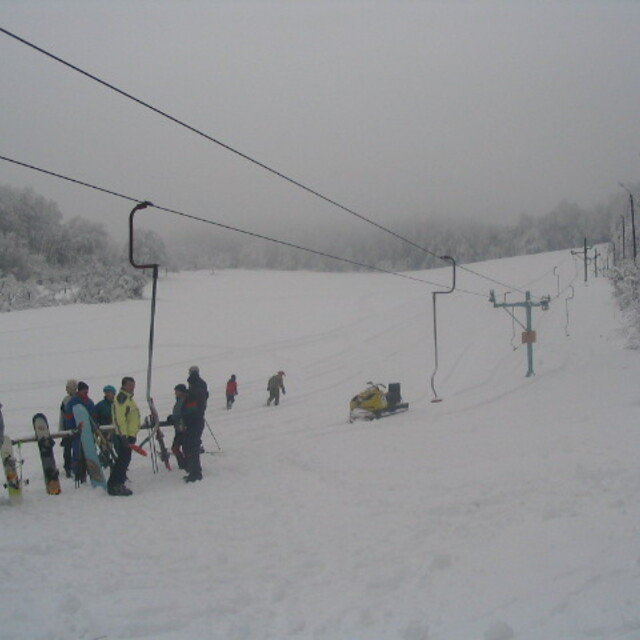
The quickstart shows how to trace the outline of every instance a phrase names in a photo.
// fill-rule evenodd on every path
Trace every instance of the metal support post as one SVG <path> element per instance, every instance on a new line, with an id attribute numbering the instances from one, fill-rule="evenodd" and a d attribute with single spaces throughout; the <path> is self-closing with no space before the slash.
<path id="1" fill-rule="evenodd" d="M 529 291 L 526 291 L 525 296 L 526 324 L 526 330 L 529 336 L 527 340 L 527 353 L 528 369 L 525 377 L 530 377 L 534 375 L 533 364 L 533 339 L 531 338 L 533 329 L 532 328 L 532 318 L 531 299 L 531 295 Z"/>
<path id="2" fill-rule="evenodd" d="M 536 334 L 532 326 L 532 308 L 538 306 L 543 310 L 548 310 L 551 299 L 549 295 L 542 297 L 538 303 L 532 301 L 530 291 L 525 292 L 525 302 L 508 302 L 498 303 L 495 298 L 495 292 L 491 289 L 489 299 L 496 308 L 506 308 L 525 307 L 526 321 L 525 330 L 522 335 L 522 342 L 527 345 L 527 361 L 528 365 L 526 377 L 530 377 L 534 375 L 533 362 L 533 343 L 536 342 Z"/>
<path id="3" fill-rule="evenodd" d="M 571 295 L 565 299 L 566 317 L 565 332 L 566 336 L 570 335 L 568 330 L 569 324 L 569 300 L 573 299 L 575 295 L 575 290 L 572 284 L 568 286 L 571 290 Z"/>
<path id="4" fill-rule="evenodd" d="M 449 256 L 439 256 L 443 260 L 450 261 L 453 269 L 452 286 L 447 291 L 438 291 L 432 292 L 433 310 L 434 345 L 435 367 L 431 379 L 431 386 L 434 396 L 431 402 L 441 402 L 441 398 L 439 398 L 435 388 L 434 382 L 438 367 L 438 350 L 437 327 L 436 304 L 436 296 L 438 295 L 451 293 L 455 290 L 456 282 L 456 260 Z"/>
<path id="5" fill-rule="evenodd" d="M 138 204 L 131 210 L 129 220 L 129 260 L 132 266 L 137 269 L 152 268 L 152 290 L 150 327 L 148 349 L 147 379 L 146 382 L 146 399 L 153 419 L 157 424 L 157 413 L 151 395 L 151 389 L 152 367 L 154 343 L 154 334 L 157 288 L 158 270 L 159 264 L 139 264 L 134 261 L 134 234 L 133 221 L 134 215 L 137 211 L 154 205 L 149 201 L 145 201 Z M 153 471 L 157 472 L 158 468 L 157 455 L 154 438 L 150 437 L 150 443 L 151 459 Z"/>
<path id="6" fill-rule="evenodd" d="M 584 241 L 584 245 L 581 251 L 576 250 L 572 250 L 571 253 L 574 256 L 578 256 L 583 260 L 584 272 L 584 281 L 586 285 L 588 278 L 588 263 L 590 259 L 588 255 L 588 251 L 593 248 L 587 245 L 587 240 L 585 236 Z M 576 269 L 576 276 L 577 274 L 577 267 Z"/>
<path id="7" fill-rule="evenodd" d="M 635 263 L 637 253 L 636 240 L 635 221 L 635 217 L 634 200 L 632 192 L 622 183 L 618 183 L 620 187 L 624 189 L 628 193 L 629 197 L 631 219 L 632 229 L 632 237 L 633 259 Z"/>

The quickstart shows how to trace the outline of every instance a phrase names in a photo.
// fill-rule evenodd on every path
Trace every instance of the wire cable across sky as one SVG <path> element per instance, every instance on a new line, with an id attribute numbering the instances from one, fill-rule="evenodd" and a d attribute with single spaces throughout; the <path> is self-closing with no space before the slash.
<path id="1" fill-rule="evenodd" d="M 438 253 L 420 245 L 329 197 L 293 178 L 250 156 L 174 116 L 127 92 L 70 62 L 63 59 L 56 55 L 0 26 L 0 32 L 96 82 L 150 110 L 157 114 L 236 155 L 335 207 L 429 255 L 441 259 L 444 252 Z M 503 283 L 462 265 L 458 265 L 460 269 L 465 271 L 499 286 L 525 293 L 520 288 Z"/>
<path id="2" fill-rule="evenodd" d="M 158 205 L 149 202 L 148 206 L 177 216 L 213 225 L 220 228 L 238 233 L 316 255 L 345 263 L 361 268 L 383 273 L 437 287 L 442 287 L 443 285 L 410 275 L 362 263 L 346 258 L 334 255 L 254 232 L 204 218 L 195 215 Z M 0 155 L 0 159 L 68 182 L 126 200 L 133 203 L 140 203 L 146 200 L 124 194 L 55 172 Z M 486 297 L 483 293 L 460 290 L 465 293 Z"/>

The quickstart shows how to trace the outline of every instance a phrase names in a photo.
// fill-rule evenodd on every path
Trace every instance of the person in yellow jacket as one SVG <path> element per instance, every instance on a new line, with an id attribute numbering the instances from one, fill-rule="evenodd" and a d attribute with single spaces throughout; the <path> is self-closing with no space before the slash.
<path id="1" fill-rule="evenodd" d="M 140 428 L 140 411 L 133 397 L 135 388 L 135 379 L 126 375 L 122 380 L 122 386 L 115 398 L 112 408 L 112 420 L 115 427 L 114 443 L 117 454 L 117 459 L 112 469 L 108 482 L 108 494 L 116 496 L 127 496 L 132 494 L 131 490 L 125 486 L 126 475 L 131 459 L 131 449 L 129 445 L 135 443 L 137 434 Z"/>

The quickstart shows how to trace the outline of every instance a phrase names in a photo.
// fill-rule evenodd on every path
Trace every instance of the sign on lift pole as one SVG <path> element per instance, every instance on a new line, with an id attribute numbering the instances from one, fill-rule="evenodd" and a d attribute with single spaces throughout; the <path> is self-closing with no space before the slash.
<path id="1" fill-rule="evenodd" d="M 526 326 L 521 324 L 525 330 L 522 334 L 522 343 L 527 345 L 527 355 L 528 367 L 526 377 L 530 377 L 534 375 L 533 364 L 533 345 L 536 341 L 536 333 L 532 327 L 532 308 L 538 306 L 544 311 L 549 310 L 550 297 L 549 295 L 541 297 L 540 302 L 532 302 L 530 291 L 525 291 L 525 301 L 521 302 L 509 302 L 497 303 L 494 290 L 491 290 L 489 299 L 496 308 L 507 308 L 524 307 L 526 314 Z M 513 310 L 511 314 L 514 319 Z"/>

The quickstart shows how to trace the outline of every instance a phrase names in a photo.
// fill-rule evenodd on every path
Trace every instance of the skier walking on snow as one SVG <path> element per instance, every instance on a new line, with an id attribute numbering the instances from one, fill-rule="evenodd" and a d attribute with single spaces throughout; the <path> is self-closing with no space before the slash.
<path id="1" fill-rule="evenodd" d="M 238 394 L 238 390 L 236 376 L 234 373 L 227 382 L 226 387 L 226 406 L 229 411 L 232 408 L 235 398 Z"/>
<path id="2" fill-rule="evenodd" d="M 269 392 L 269 397 L 266 405 L 269 406 L 273 400 L 275 406 L 279 405 L 280 391 L 284 394 L 286 393 L 283 381 L 285 374 L 283 371 L 279 371 L 271 377 L 268 382 L 267 389 Z"/>

